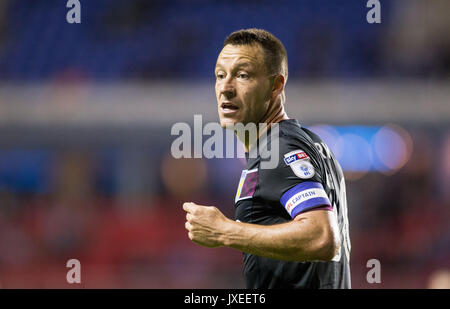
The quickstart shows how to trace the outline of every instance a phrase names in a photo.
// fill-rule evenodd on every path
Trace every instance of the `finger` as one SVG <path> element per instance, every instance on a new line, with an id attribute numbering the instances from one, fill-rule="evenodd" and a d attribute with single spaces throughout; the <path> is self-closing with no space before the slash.
<path id="1" fill-rule="evenodd" d="M 189 232 L 188 235 L 189 239 L 192 240 L 193 240 L 193 233 Z"/>
<path id="2" fill-rule="evenodd" d="M 192 225 L 188 222 L 186 222 L 185 225 L 186 230 L 191 231 L 192 227 Z"/>
<path id="3" fill-rule="evenodd" d="M 183 204 L 183 210 L 187 211 L 185 212 L 191 212 L 193 208 L 193 207 L 195 204 L 191 202 L 187 202 Z"/>
<path id="4" fill-rule="evenodd" d="M 183 210 L 187 212 L 189 212 L 191 205 L 191 203 L 189 202 L 185 202 L 187 203 L 183 203 Z"/>
<path id="5" fill-rule="evenodd" d="M 187 213 L 186 216 L 186 220 L 190 222 L 192 220 L 193 216 L 189 213 Z"/>

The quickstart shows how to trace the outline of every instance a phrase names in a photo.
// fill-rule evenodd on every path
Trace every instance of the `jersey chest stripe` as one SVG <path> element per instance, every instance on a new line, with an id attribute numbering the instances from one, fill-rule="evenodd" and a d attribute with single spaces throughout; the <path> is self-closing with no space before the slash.
<path id="1" fill-rule="evenodd" d="M 258 173 L 257 169 L 252 169 L 254 170 L 243 170 L 241 176 L 237 192 L 236 193 L 235 202 L 239 201 L 240 200 L 252 198 L 255 192 L 258 180 Z"/>

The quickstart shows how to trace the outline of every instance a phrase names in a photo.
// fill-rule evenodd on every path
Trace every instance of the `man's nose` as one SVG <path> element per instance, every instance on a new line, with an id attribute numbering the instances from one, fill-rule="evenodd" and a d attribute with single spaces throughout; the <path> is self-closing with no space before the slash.
<path id="1" fill-rule="evenodd" d="M 230 99 L 234 97 L 236 93 L 231 77 L 228 77 L 221 81 L 219 88 L 219 93 L 222 97 L 222 94 L 226 99 Z"/>

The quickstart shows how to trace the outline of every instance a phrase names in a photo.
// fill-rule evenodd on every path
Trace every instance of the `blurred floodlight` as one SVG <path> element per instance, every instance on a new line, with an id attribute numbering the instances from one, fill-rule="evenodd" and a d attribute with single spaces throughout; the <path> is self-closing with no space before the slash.
<path id="1" fill-rule="evenodd" d="M 437 270 L 431 274 L 428 280 L 428 288 L 431 289 L 450 289 L 450 270 L 446 269 L 439 269 Z"/>
<path id="2" fill-rule="evenodd" d="M 411 156 L 412 150 L 412 139 L 406 130 L 396 125 L 386 125 L 379 129 L 372 139 L 372 149 L 373 149 L 377 159 L 374 168 L 384 173 L 390 173 L 399 169 L 408 161 Z"/>
<path id="3" fill-rule="evenodd" d="M 205 163 L 202 159 L 175 159 L 169 154 L 164 158 L 161 171 L 163 181 L 167 189 L 172 196 L 182 197 L 191 196 L 197 193 L 203 189 L 205 185 L 207 176 L 207 167 Z"/>
<path id="4" fill-rule="evenodd" d="M 370 144 L 361 136 L 356 133 L 348 133 L 343 135 L 338 145 L 337 144 L 338 148 L 342 149 L 342 153 L 340 157 L 341 163 L 344 170 L 352 172 L 366 172 L 371 169 L 372 161 L 372 154 Z"/>
<path id="5" fill-rule="evenodd" d="M 310 130 L 319 135 L 321 138 L 326 144 L 334 154 L 337 158 L 342 156 L 342 148 L 341 148 L 337 146 L 342 145 L 341 136 L 335 127 L 327 125 L 323 125 L 322 124 L 318 125 L 315 125 L 307 128 Z"/>
<path id="6" fill-rule="evenodd" d="M 351 180 L 358 179 L 369 171 L 377 171 L 386 174 L 391 174 L 402 168 L 410 158 L 412 153 L 412 139 L 409 133 L 401 127 L 393 124 L 382 126 L 369 126 L 355 125 L 341 126 L 315 125 L 308 128 L 320 136 L 332 151 L 344 170 Z"/>

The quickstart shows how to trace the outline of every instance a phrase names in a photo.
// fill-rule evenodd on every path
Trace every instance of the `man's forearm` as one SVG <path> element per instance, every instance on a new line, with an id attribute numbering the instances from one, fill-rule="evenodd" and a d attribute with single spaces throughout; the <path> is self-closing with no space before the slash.
<path id="1" fill-rule="evenodd" d="M 224 245 L 244 252 L 281 260 L 304 261 L 321 260 L 328 261 L 332 259 L 335 254 L 339 241 L 335 231 L 320 226 L 310 218 L 302 218 L 302 219 L 280 224 L 267 226 L 231 221 L 227 222 L 222 239 Z"/>

